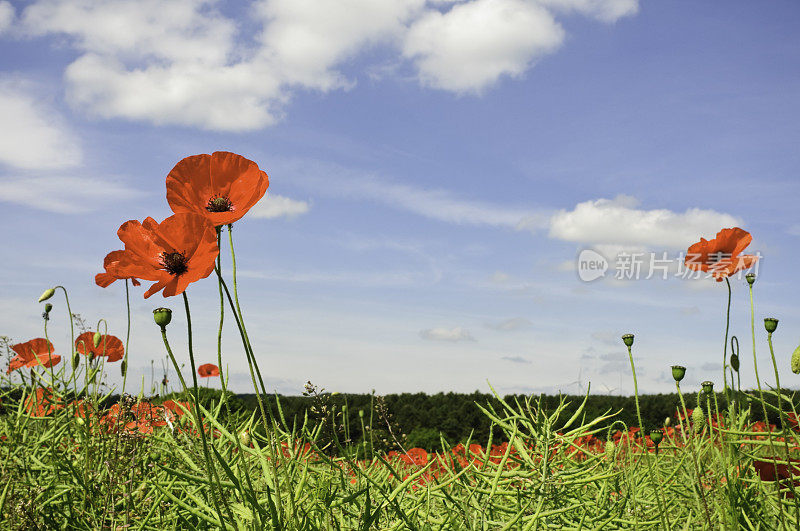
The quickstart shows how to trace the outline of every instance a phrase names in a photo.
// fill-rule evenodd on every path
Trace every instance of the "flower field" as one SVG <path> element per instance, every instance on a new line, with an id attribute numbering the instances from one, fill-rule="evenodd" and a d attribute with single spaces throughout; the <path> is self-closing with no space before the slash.
<path id="1" fill-rule="evenodd" d="M 686 368 L 672 366 L 675 391 L 671 416 L 657 425 L 645 425 L 639 408 L 634 334 L 622 335 L 619 354 L 628 356 L 635 390 L 636 423 L 627 426 L 616 410 L 588 417 L 584 405 L 561 400 L 554 408 L 535 396 L 476 404 L 491 424 L 488 440 L 441 440 L 436 452 L 407 446 L 377 405 L 357 415 L 359 438 L 351 437 L 352 420 L 310 383 L 306 391 L 315 404 L 312 415 L 288 418 L 265 386 L 239 300 L 232 227 L 266 194 L 270 180 L 256 163 L 230 152 L 183 158 L 166 177 L 166 198 L 174 213 L 164 220 L 125 221 L 116 233 L 125 248 L 109 252 L 94 283 L 103 288 L 122 280 L 129 309 L 130 287 L 152 282 L 142 296 L 180 297 L 186 317 L 190 367 L 181 371 L 168 338 L 175 333 L 170 308 L 155 308 L 153 317 L 181 386 L 171 398 L 128 395 L 126 378 L 120 389 L 103 387 L 102 372 L 117 368 L 127 379 L 129 328 L 112 335 L 103 319 L 96 328 L 76 335 L 67 289 L 61 286 L 46 289 L 38 302 L 43 306 L 43 337 L 6 345 L 10 360 L 0 392 L 0 521 L 3 529 L 417 529 L 800 529 L 800 431 L 794 397 L 781 386 L 777 364 L 790 364 L 794 373 L 800 372 L 800 346 L 791 359 L 774 353 L 772 339 L 779 321 L 770 317 L 756 327 L 753 306 L 756 275 L 748 275 L 753 363 L 726 326 L 721 389 L 708 380 L 698 389 L 681 389 Z M 743 254 L 752 237 L 741 228 L 725 228 L 710 240 L 703 239 L 688 248 L 685 266 L 726 284 L 730 309 L 730 278 L 751 269 L 758 257 Z M 221 308 L 216 360 L 195 360 L 188 289 L 199 281 L 218 283 Z M 232 317 L 259 407 L 252 412 L 231 408 L 221 341 L 225 313 Z M 72 340 L 70 345 L 54 345 L 49 339 L 50 316 L 66 309 Z M 197 378 L 219 378 L 223 392 L 209 400 Z M 754 391 L 740 388 L 738 374 L 751 366 L 759 385 Z M 756 349 L 768 348 L 773 362 L 759 377 Z M 683 398 L 686 391 L 695 394 L 690 404 Z M 231 253 L 223 262 L 223 247 Z"/>

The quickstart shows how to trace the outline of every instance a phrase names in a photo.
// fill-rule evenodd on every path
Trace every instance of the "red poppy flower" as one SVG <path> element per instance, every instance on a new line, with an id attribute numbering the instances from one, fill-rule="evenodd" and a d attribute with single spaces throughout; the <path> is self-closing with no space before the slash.
<path id="1" fill-rule="evenodd" d="M 723 229 L 711 240 L 703 239 L 689 247 L 685 260 L 686 266 L 691 269 L 710 273 L 719 282 L 741 270 L 749 269 L 759 260 L 757 256 L 739 254 L 752 242 L 752 236 L 746 230 L 736 227 Z"/>
<path id="2" fill-rule="evenodd" d="M 105 288 L 117 280 L 131 278 L 133 286 L 139 286 L 140 282 L 136 278 L 124 276 L 119 270 L 122 257 L 124 256 L 124 251 L 119 250 L 110 252 L 104 259 L 104 266 L 105 272 L 97 274 L 95 277 L 95 281 L 98 286 Z"/>
<path id="3" fill-rule="evenodd" d="M 125 250 L 111 260 L 118 261 L 113 273 L 120 278 L 135 278 L 156 281 L 144 294 L 145 299 L 163 289 L 163 297 L 177 295 L 183 293 L 189 284 L 210 275 L 214 268 L 214 262 L 219 252 L 214 226 L 203 216 L 192 213 L 179 213 L 167 218 L 159 224 L 152 218 L 148 217 L 141 223 L 135 220 L 124 223 L 118 231 L 118 236 L 125 244 Z"/>
<path id="4" fill-rule="evenodd" d="M 269 185 L 268 175 L 259 169 L 256 163 L 241 156 L 230 152 L 215 152 L 211 155 L 204 154 L 187 157 L 177 163 L 166 178 L 167 196 L 168 202 L 174 213 L 193 212 L 204 216 L 216 226 L 230 224 L 238 220 L 263 197 Z"/>
<path id="5" fill-rule="evenodd" d="M 37 338 L 26 342 L 13 345 L 10 347 L 17 355 L 10 360 L 7 372 L 9 374 L 13 371 L 24 367 L 31 368 L 39 366 L 40 364 L 46 368 L 52 367 L 60 362 L 62 356 L 53 354 L 53 344 L 44 338 Z"/>
<path id="6" fill-rule="evenodd" d="M 205 363 L 207 364 L 200 365 L 197 370 L 200 377 L 215 377 L 221 375 L 218 366 L 210 363 Z"/>
<path id="7" fill-rule="evenodd" d="M 121 360 L 124 356 L 124 347 L 122 342 L 119 338 L 109 335 L 102 335 L 100 342 L 96 348 L 93 342 L 94 333 L 88 331 L 79 335 L 76 339 L 75 343 L 76 349 L 79 353 L 95 357 L 106 357 L 108 362 L 115 362 Z"/>

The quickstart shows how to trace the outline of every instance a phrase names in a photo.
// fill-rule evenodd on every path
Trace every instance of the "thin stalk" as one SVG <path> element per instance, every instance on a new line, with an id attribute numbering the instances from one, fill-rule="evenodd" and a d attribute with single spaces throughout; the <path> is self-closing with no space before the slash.
<path id="1" fill-rule="evenodd" d="M 727 351 L 728 339 L 730 324 L 730 314 L 732 293 L 729 278 L 725 277 L 727 288 L 728 297 L 727 299 L 726 322 L 723 355 L 723 373 L 724 385 L 723 389 L 727 402 L 730 403 L 728 395 L 727 368 Z"/>
<path id="2" fill-rule="evenodd" d="M 691 453 L 697 481 L 698 490 L 704 509 L 709 529 L 714 529 L 710 514 L 710 513 L 701 482 L 701 475 L 695 449 L 695 435 L 694 429 L 690 440 L 691 446 Z M 689 420 L 688 413 L 680 387 L 680 383 L 676 380 L 676 388 L 684 415 L 684 420 L 688 423 Z"/>
<path id="3" fill-rule="evenodd" d="M 129 285 L 129 281 L 126 277 L 125 282 L 126 303 L 127 315 L 127 326 L 124 358 L 122 362 L 122 374 L 123 378 L 122 393 L 124 395 L 126 386 L 128 362 L 128 350 L 131 327 L 131 313 L 130 308 Z"/>

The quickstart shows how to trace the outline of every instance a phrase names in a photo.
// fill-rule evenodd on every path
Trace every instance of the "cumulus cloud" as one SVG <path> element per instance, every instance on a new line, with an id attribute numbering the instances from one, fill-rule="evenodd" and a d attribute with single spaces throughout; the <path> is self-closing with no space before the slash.
<path id="1" fill-rule="evenodd" d="M 452 328 L 433 328 L 420 331 L 420 337 L 427 340 L 438 341 L 456 342 L 463 341 L 475 341 L 474 337 L 466 330 L 461 327 L 456 327 Z"/>
<path id="2" fill-rule="evenodd" d="M 14 126 L 0 128 L 0 163 L 23 170 L 47 170 L 67 168 L 78 165 L 82 159 L 81 149 L 70 130 L 63 122 L 60 115 L 34 95 L 38 90 L 30 83 L 23 80 L 8 80 L 0 82 L 0 115 L 5 123 Z"/>
<path id="3" fill-rule="evenodd" d="M 217 0 L 176 0 L 166 3 L 155 0 L 34 0 L 20 15 L 20 34 L 28 36 L 60 36 L 80 54 L 65 70 L 68 101 L 76 108 L 102 118 L 119 117 L 161 125 L 172 124 L 224 131 L 245 131 L 263 128 L 281 120 L 295 91 L 309 89 L 324 92 L 352 87 L 356 83 L 341 70 L 358 56 L 377 47 L 391 55 L 380 59 L 394 65 L 405 60 L 417 69 L 419 83 L 458 93 L 481 93 L 504 76 L 519 77 L 541 57 L 560 48 L 566 34 L 555 19 L 555 14 L 577 13 L 609 22 L 636 12 L 637 0 L 472 0 L 460 2 L 413 0 L 342 0 L 334 3 L 309 0 L 257 0 L 243 10 L 248 20 L 235 20 L 217 8 Z M 0 32 L 15 14 L 10 4 L 4 0 L 0 2 Z M 366 64 L 363 70 L 366 74 L 382 65 Z"/>
<path id="4" fill-rule="evenodd" d="M 15 15 L 15 11 L 13 6 L 9 2 L 4 0 L 5 1 L 0 1 L 0 34 L 1 34 L 8 30 L 11 26 Z"/>
<path id="5" fill-rule="evenodd" d="M 497 322 L 485 324 L 488 328 L 500 331 L 512 331 L 531 328 L 534 324 L 528 319 L 520 317 L 516 317 Z"/>
<path id="6" fill-rule="evenodd" d="M 405 38 L 403 49 L 403 56 L 414 61 L 423 84 L 456 92 L 480 92 L 496 82 L 503 75 L 515 77 L 526 71 L 537 58 L 558 48 L 564 40 L 564 31 L 544 7 L 521 0 L 475 0 L 453 6 L 448 12 L 430 10 L 411 25 Z"/>
<path id="7" fill-rule="evenodd" d="M 0 201 L 20 204 L 50 212 L 65 214 L 80 214 L 97 209 L 101 205 L 108 204 L 109 200 L 118 201 L 120 197 L 128 200 L 143 197 L 144 193 L 121 184 L 105 180 L 81 177 L 37 176 L 37 177 L 5 179 L 0 182 Z"/>
<path id="8" fill-rule="evenodd" d="M 598 199 L 580 203 L 572 210 L 562 210 L 553 215 L 550 221 L 549 237 L 566 241 L 595 245 L 608 245 L 607 251 L 615 246 L 633 247 L 638 246 L 676 248 L 686 248 L 701 236 L 712 237 L 722 228 L 741 224 L 741 220 L 728 214 L 697 208 L 691 208 L 681 213 L 663 209 L 646 210 L 638 208 L 640 202 L 631 196 L 620 195 L 613 199 Z"/>
<path id="9" fill-rule="evenodd" d="M 249 211 L 250 217 L 272 219 L 282 217 L 293 218 L 308 212 L 310 208 L 310 204 L 305 201 L 296 200 L 276 194 L 269 193 L 254 207 Z"/>

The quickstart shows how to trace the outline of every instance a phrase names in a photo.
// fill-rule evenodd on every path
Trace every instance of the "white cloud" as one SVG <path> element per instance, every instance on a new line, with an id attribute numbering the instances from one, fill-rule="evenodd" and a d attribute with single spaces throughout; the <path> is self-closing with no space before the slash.
<path id="1" fill-rule="evenodd" d="M 79 177 L 36 177 L 0 180 L 0 201 L 16 203 L 51 212 L 66 214 L 79 214 L 99 209 L 110 200 L 135 199 L 144 195 L 142 191 L 135 190 L 121 184 L 104 180 Z"/>
<path id="2" fill-rule="evenodd" d="M 703 237 L 711 238 L 722 228 L 740 225 L 742 221 L 731 215 L 710 210 L 691 208 L 682 213 L 675 212 L 665 209 L 642 210 L 638 208 L 639 202 L 633 197 L 621 195 L 612 200 L 606 199 L 592 200 L 580 203 L 571 211 L 562 210 L 553 215 L 550 221 L 550 237 L 566 241 L 595 245 L 606 245 L 608 249 L 618 246 L 629 248 L 638 246 L 674 248 L 678 249 L 685 248 Z"/>
<path id="3" fill-rule="evenodd" d="M 291 199 L 277 194 L 268 193 L 258 204 L 249 211 L 250 217 L 270 219 L 281 217 L 293 218 L 308 212 L 310 208 L 309 202 Z"/>
<path id="4" fill-rule="evenodd" d="M 531 361 L 527 359 L 520 356 L 504 356 L 500 359 L 515 363 L 522 364 L 528 364 L 532 363 Z"/>
<path id="5" fill-rule="evenodd" d="M 495 330 L 504 331 L 511 331 L 531 328 L 534 324 L 528 319 L 520 317 L 516 317 L 493 323 L 487 323 L 487 327 Z"/>
<path id="6" fill-rule="evenodd" d="M 557 11 L 572 12 L 576 12 L 594 17 L 604 22 L 612 23 L 625 16 L 632 16 L 638 12 L 638 0 L 537 0 L 541 5 L 552 8 Z"/>
<path id="7" fill-rule="evenodd" d="M 15 14 L 14 7 L 7 1 L 0 1 L 0 34 L 4 33 L 7 30 L 11 27 Z"/>
<path id="8" fill-rule="evenodd" d="M 535 59 L 558 48 L 564 40 L 564 31 L 547 10 L 533 3 L 520 0 L 476 0 L 456 5 L 444 13 L 437 10 L 430 10 L 411 25 L 404 41 L 403 56 L 414 61 L 423 84 L 456 92 L 480 92 L 495 83 L 502 75 L 519 76 L 529 68 Z"/>
<path id="9" fill-rule="evenodd" d="M 466 330 L 461 327 L 455 327 L 451 329 L 445 328 L 433 328 L 420 331 L 420 337 L 427 340 L 438 341 L 458 342 L 459 341 L 475 341 L 474 337 Z"/>
<path id="10" fill-rule="evenodd" d="M 281 120 L 294 91 L 306 88 L 323 92 L 351 87 L 356 82 L 341 71 L 355 57 L 379 46 L 393 55 L 379 60 L 394 66 L 404 59 L 415 63 L 420 83 L 455 92 L 481 92 L 503 76 L 520 77 L 540 56 L 555 51 L 563 43 L 565 32 L 550 12 L 575 12 L 608 21 L 636 12 L 636 0 L 474 0 L 456 2 L 415 0 L 342 0 L 334 3 L 311 0 L 257 0 L 245 11 L 248 20 L 235 20 L 217 10 L 218 0 L 176 0 L 166 3 L 159 0 L 35 0 L 21 12 L 20 34 L 28 36 L 63 36 L 81 54 L 65 71 L 68 101 L 76 108 L 102 118 L 119 117 L 162 125 L 173 124 L 225 131 L 249 131 L 269 126 Z M 14 11 L 8 2 L 0 1 L 0 32 Z M 367 64 L 361 72 L 387 71 L 384 64 Z M 402 70 L 391 66 L 390 73 Z"/>
<path id="11" fill-rule="evenodd" d="M 34 95 L 36 91 L 32 84 L 22 80 L 0 81 L 0 114 L 5 124 L 13 124 L 13 127 L 0 127 L 0 162 L 16 168 L 28 170 L 45 170 L 66 168 L 78 165 L 82 158 L 81 148 L 59 115 Z"/>

